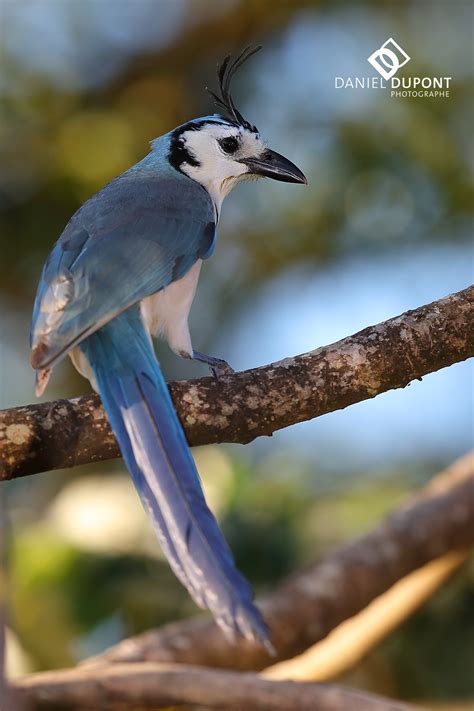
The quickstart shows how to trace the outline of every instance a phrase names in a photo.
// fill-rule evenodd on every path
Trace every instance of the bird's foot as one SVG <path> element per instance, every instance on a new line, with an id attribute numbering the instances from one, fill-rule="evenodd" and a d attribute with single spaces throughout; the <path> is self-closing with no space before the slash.
<path id="1" fill-rule="evenodd" d="M 217 378 L 234 373 L 236 371 L 223 359 L 212 356 L 206 355 L 196 351 L 193 351 L 193 359 L 204 363 L 208 365 L 210 369 L 212 374 Z"/>

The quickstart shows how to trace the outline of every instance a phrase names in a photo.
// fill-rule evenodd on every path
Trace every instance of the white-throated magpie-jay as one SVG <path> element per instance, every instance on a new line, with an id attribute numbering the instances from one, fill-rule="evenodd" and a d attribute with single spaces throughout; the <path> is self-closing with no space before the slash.
<path id="1" fill-rule="evenodd" d="M 224 113 L 192 120 L 153 141 L 151 151 L 145 158 L 103 188 L 74 214 L 52 251 L 44 267 L 35 302 L 31 335 L 32 363 L 37 372 L 37 394 L 44 392 L 52 368 L 68 353 L 77 369 L 88 378 L 101 398 L 124 459 L 171 566 L 198 605 L 209 608 L 224 631 L 231 636 L 236 633 L 269 646 L 267 628 L 252 601 L 251 587 L 235 566 L 232 554 L 204 498 L 196 468 L 153 349 L 151 335 L 162 334 L 173 351 L 181 356 L 204 361 L 218 374 L 230 370 L 225 361 L 193 351 L 188 326 L 188 317 L 203 261 L 213 253 L 222 200 L 239 181 L 261 176 L 294 183 L 307 183 L 303 173 L 290 161 L 269 149 L 256 130 L 235 107 L 230 91 L 231 78 L 238 67 L 259 48 L 246 49 L 233 62 L 228 56 L 219 70 L 221 96 L 211 93 Z"/>

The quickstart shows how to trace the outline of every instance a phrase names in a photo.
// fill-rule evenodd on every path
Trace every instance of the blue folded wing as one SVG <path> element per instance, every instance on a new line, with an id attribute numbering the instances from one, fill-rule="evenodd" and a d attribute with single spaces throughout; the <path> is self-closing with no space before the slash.
<path id="1" fill-rule="evenodd" d="M 207 258 L 212 251 L 215 239 L 214 207 L 208 193 L 197 183 L 175 171 L 158 171 L 149 168 L 140 170 L 133 169 L 113 181 L 80 208 L 68 224 L 52 251 L 43 271 L 34 308 L 32 330 L 32 363 L 35 368 L 51 367 L 74 345 L 126 308 L 183 276 L 197 260 Z"/>
<path id="2" fill-rule="evenodd" d="M 236 568 L 232 555 L 213 515 L 206 504 L 195 465 L 151 345 L 136 307 L 125 312 L 83 341 L 79 346 L 92 366 L 109 420 L 118 440 L 125 461 L 146 508 L 151 516 L 161 544 L 175 573 L 187 588 L 198 605 L 209 608 L 220 625 L 229 636 L 239 634 L 270 647 L 267 630 L 259 612 L 253 604 L 250 586 Z"/>

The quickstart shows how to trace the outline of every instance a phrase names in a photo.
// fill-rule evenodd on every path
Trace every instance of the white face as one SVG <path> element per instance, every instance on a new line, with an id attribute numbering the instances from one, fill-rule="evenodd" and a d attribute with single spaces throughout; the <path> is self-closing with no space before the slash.
<path id="1" fill-rule="evenodd" d="M 190 177 L 204 186 L 212 196 L 219 210 L 223 199 L 238 181 L 257 177 L 249 172 L 249 168 L 240 160 L 253 157 L 257 158 L 268 148 L 258 134 L 243 127 L 221 125 L 209 123 L 204 125 L 200 130 L 187 130 L 181 136 L 185 147 L 195 159 L 199 162 L 199 166 L 193 166 L 188 163 L 182 163 L 180 169 Z"/>

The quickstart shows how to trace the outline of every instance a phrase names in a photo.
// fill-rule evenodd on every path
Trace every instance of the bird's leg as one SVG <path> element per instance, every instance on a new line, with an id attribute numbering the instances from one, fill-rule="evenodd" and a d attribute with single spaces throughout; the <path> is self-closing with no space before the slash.
<path id="1" fill-rule="evenodd" d="M 181 352 L 180 355 L 184 358 L 195 360 L 204 363 L 208 365 L 212 373 L 216 378 L 234 373 L 234 369 L 223 359 L 212 356 L 193 350 L 191 354 L 185 352 Z"/>

